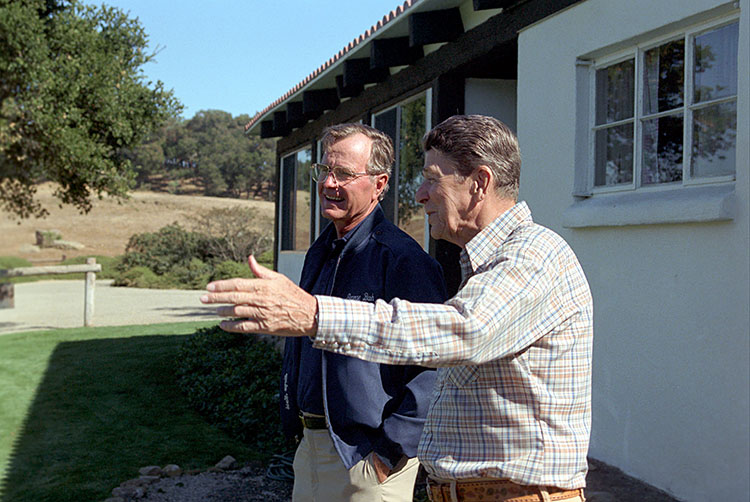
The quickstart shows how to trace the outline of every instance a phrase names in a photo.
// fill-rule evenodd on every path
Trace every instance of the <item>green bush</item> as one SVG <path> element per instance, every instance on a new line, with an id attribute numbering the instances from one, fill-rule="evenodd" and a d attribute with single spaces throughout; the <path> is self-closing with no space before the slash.
<path id="1" fill-rule="evenodd" d="M 175 285 L 175 287 L 186 287 L 190 289 L 202 289 L 209 282 L 211 274 L 211 266 L 197 258 L 193 258 L 187 265 L 176 265 L 164 276 L 165 282 Z"/>
<path id="2" fill-rule="evenodd" d="M 273 249 L 269 249 L 256 257 L 256 261 L 260 264 L 268 268 L 273 269 L 274 261 L 274 254 Z"/>
<path id="3" fill-rule="evenodd" d="M 265 451 L 278 451 L 284 442 L 279 423 L 278 398 L 278 381 L 281 370 L 281 356 L 271 345 L 259 340 L 255 336 L 227 333 L 216 326 L 201 329 L 186 339 L 178 352 L 176 372 L 179 386 L 186 395 L 191 405 L 211 422 L 245 443 Z"/>
<path id="4" fill-rule="evenodd" d="M 176 265 L 188 267 L 192 259 L 197 258 L 204 262 L 209 262 L 207 237 L 199 233 L 186 230 L 176 223 L 164 227 L 153 233 L 148 232 L 133 235 L 129 240 L 120 268 L 120 272 L 138 266 L 149 267 L 156 275 L 163 275 L 169 272 Z"/>
<path id="5" fill-rule="evenodd" d="M 113 283 L 114 286 L 119 286 L 141 288 L 151 288 L 155 289 L 168 288 L 167 283 L 162 276 L 159 276 L 146 266 L 136 266 L 118 274 Z"/>
<path id="6" fill-rule="evenodd" d="M 227 260 L 216 265 L 213 270 L 211 278 L 212 281 L 228 279 L 237 277 L 248 278 L 253 278 L 254 276 L 246 263 L 244 264 L 233 261 Z"/>

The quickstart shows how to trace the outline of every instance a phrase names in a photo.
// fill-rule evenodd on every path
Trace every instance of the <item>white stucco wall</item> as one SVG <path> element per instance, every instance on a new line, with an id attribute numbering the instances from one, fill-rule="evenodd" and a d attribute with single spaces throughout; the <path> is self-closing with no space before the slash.
<path id="1" fill-rule="evenodd" d="M 514 131 L 516 131 L 517 113 L 516 80 L 488 79 L 465 79 L 465 114 L 479 114 L 492 116 L 503 122 Z"/>
<path id="2" fill-rule="evenodd" d="M 589 278 L 595 301 L 595 342 L 593 384 L 593 428 L 590 454 L 686 501 L 745 500 L 750 492 L 750 186 L 750 117 L 749 22 L 750 0 L 734 2 L 740 9 L 737 169 L 734 200 L 734 220 L 723 222 L 605 226 L 572 229 L 563 227 L 563 213 L 573 202 L 576 131 L 576 58 L 641 35 L 658 33 L 664 27 L 723 5 L 715 0 L 587 0 L 525 30 L 519 35 L 518 100 L 518 132 L 523 158 L 521 198 L 527 200 L 537 221 L 558 231 L 573 246 Z"/>

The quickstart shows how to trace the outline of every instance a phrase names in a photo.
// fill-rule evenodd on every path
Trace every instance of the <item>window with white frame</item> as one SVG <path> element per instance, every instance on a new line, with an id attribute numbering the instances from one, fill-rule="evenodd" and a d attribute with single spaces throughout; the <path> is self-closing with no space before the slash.
<path id="1" fill-rule="evenodd" d="M 593 113 L 591 121 L 589 149 L 591 171 L 587 183 L 591 193 L 734 181 L 736 163 L 737 92 L 738 78 L 738 23 L 735 19 L 709 25 L 702 25 L 612 56 L 594 61 L 591 72 Z"/>

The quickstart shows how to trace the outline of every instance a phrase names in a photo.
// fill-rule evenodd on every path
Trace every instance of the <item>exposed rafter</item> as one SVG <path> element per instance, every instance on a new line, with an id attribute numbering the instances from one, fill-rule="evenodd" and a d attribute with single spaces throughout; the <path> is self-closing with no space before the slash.
<path id="1" fill-rule="evenodd" d="M 361 84 L 357 85 L 348 86 L 348 87 L 344 85 L 344 75 L 337 75 L 335 78 L 338 97 L 341 101 L 341 99 L 354 97 L 360 94 L 364 89 L 364 85 Z"/>
<path id="2" fill-rule="evenodd" d="M 476 11 L 492 9 L 506 8 L 522 0 L 473 0 L 473 9 Z"/>
<path id="3" fill-rule="evenodd" d="M 370 58 L 354 58 L 344 61 L 343 68 L 343 83 L 345 87 L 349 87 L 373 83 L 379 83 L 384 81 L 390 74 L 387 68 L 381 68 L 371 69 Z"/>
<path id="4" fill-rule="evenodd" d="M 286 109 L 287 115 L 286 119 L 290 128 L 297 128 L 303 125 L 308 121 L 303 112 L 303 104 L 301 101 L 289 102 Z"/>
<path id="5" fill-rule="evenodd" d="M 421 46 L 411 47 L 409 41 L 409 36 L 401 37 L 374 40 L 370 46 L 370 66 L 374 69 L 387 69 L 391 67 L 409 65 L 413 63 L 425 55 Z"/>
<path id="6" fill-rule="evenodd" d="M 415 13 L 409 16 L 409 45 L 413 47 L 436 43 L 449 42 L 454 40 L 464 32 L 460 11 L 458 8 L 447 9 Z"/>
<path id="7" fill-rule="evenodd" d="M 324 111 L 334 109 L 339 105 L 339 100 L 337 92 L 335 88 L 325 88 L 327 89 L 312 90 L 303 92 L 302 98 L 303 108 L 303 113 L 309 117 L 319 117 Z"/>

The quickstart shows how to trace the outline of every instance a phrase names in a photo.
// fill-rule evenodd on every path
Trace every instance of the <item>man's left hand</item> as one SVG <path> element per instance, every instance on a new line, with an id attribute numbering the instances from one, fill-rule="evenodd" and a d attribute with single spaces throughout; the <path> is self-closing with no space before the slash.
<path id="1" fill-rule="evenodd" d="M 221 322 L 221 327 L 224 331 L 243 333 L 262 333 L 280 336 L 314 336 L 317 330 L 315 317 L 317 312 L 317 302 L 315 298 L 297 286 L 285 276 L 259 265 L 252 255 L 248 259 L 250 268 L 258 279 L 232 279 L 212 282 L 207 285 L 208 293 L 201 297 L 200 301 L 205 304 L 228 304 L 232 306 L 218 307 L 217 312 L 221 317 L 240 318 Z"/>

